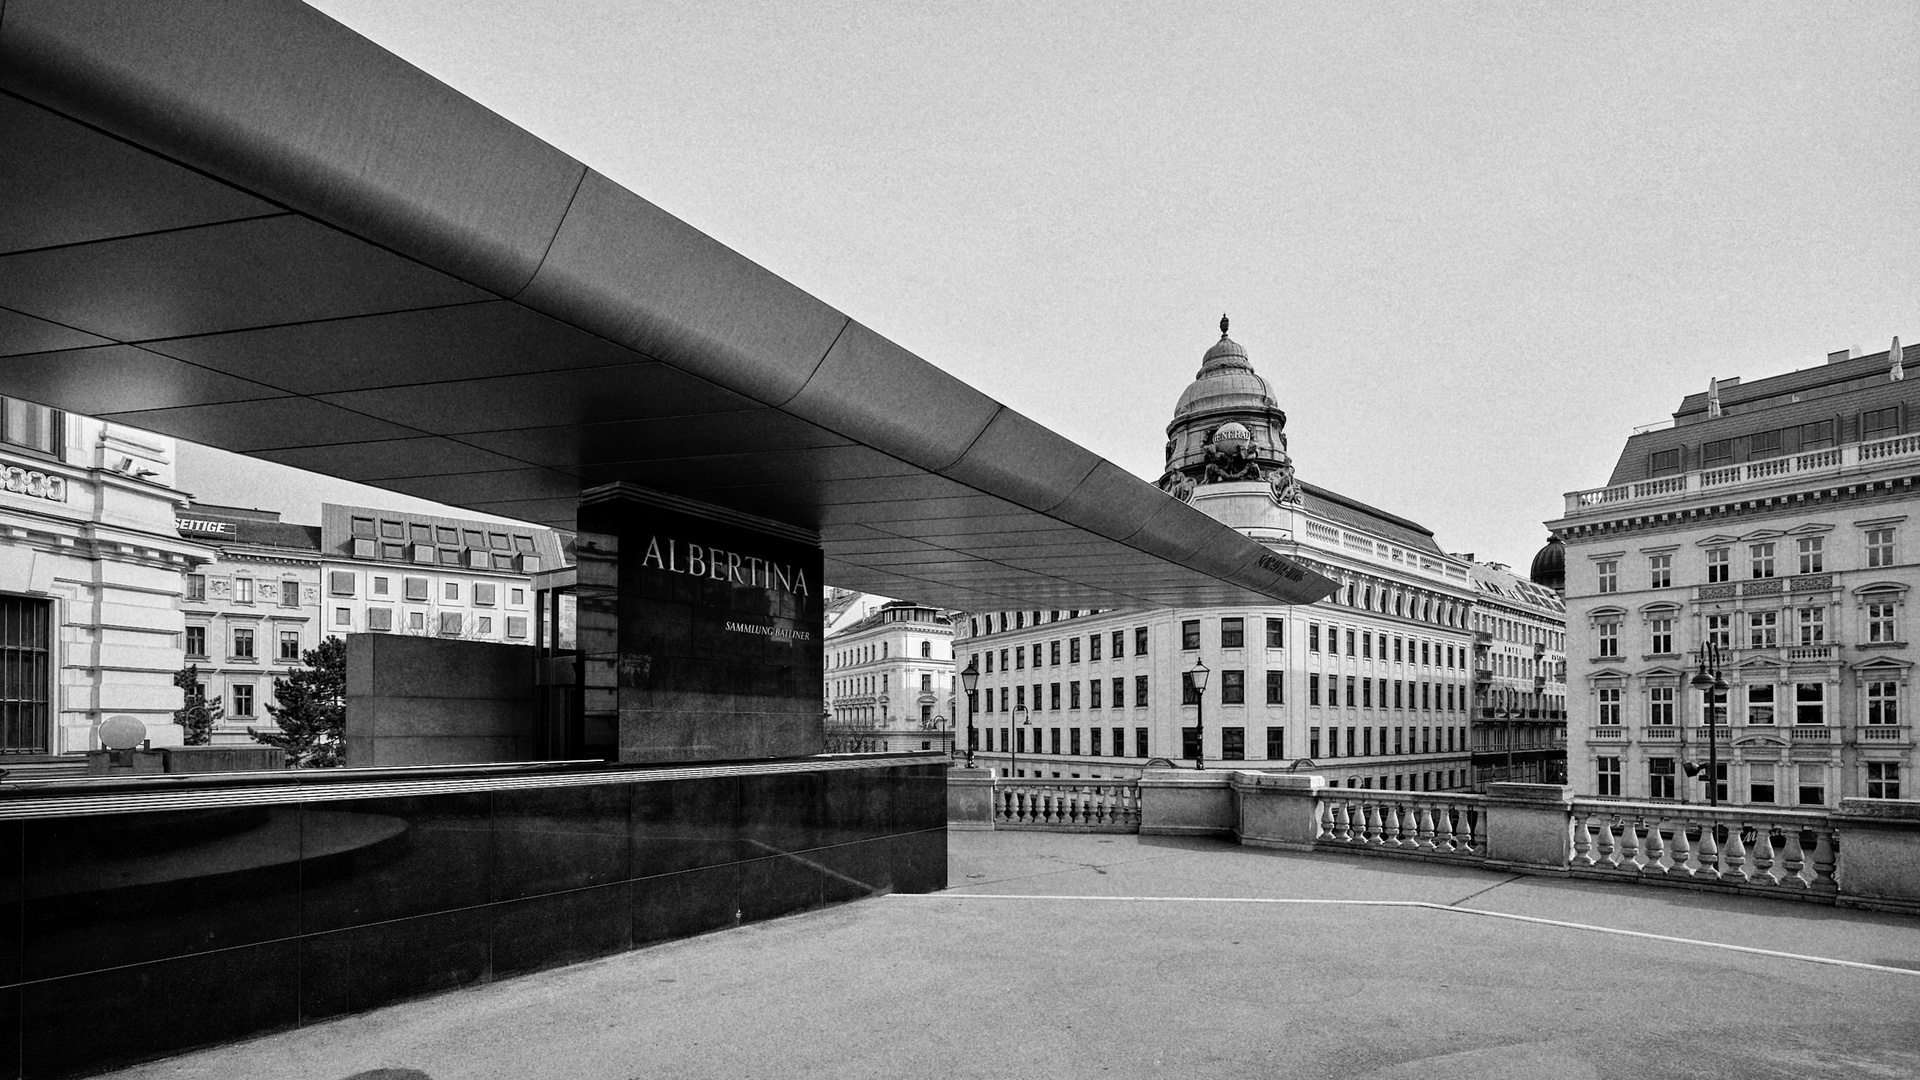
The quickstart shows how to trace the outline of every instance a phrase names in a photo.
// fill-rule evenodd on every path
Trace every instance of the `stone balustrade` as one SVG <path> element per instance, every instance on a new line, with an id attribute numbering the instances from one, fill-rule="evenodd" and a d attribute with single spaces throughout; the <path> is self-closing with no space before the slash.
<path id="1" fill-rule="evenodd" d="M 1322 776 L 1238 770 L 1151 770 L 1137 780 L 1004 780 L 985 769 L 949 772 L 949 828 L 1053 830 L 1223 836 L 1247 845 L 1305 852 L 1345 851 L 1412 859 L 1468 862 L 1517 873 L 1614 880 L 1788 898 L 1920 915 L 1920 801 L 1846 799 L 1831 813 L 1574 798 L 1560 785 L 1493 783 L 1485 795 L 1394 791 L 1333 787 Z"/>
<path id="2" fill-rule="evenodd" d="M 1837 476 L 1920 455 L 1920 436 L 1908 435 L 1699 470 L 1624 484 L 1565 493 L 1565 513 L 1570 516 L 1604 507 L 1671 502 L 1689 497 L 1728 495 L 1743 488 L 1777 484 L 1784 478 Z"/>

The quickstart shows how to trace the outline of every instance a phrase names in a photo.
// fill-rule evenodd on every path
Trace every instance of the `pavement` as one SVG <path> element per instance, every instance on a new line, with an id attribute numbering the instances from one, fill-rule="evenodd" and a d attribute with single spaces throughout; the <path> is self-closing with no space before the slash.
<path id="1" fill-rule="evenodd" d="M 296 1080 L 625 1080 L 629 1078 L 1097 1077 L 1536 1078 L 1920 1078 L 1920 918 L 1658 887 L 1514 876 L 1471 867 L 1354 855 L 1269 852 L 1214 840 L 1032 832 L 952 832 L 948 891 L 881 897 L 666 944 L 124 1070 L 112 1075 L 143 1080 L 250 1077 Z"/>

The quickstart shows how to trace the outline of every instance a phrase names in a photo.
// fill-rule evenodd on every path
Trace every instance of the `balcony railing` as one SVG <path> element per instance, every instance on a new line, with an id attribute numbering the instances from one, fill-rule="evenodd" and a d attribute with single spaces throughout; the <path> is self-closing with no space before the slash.
<path id="1" fill-rule="evenodd" d="M 1855 729 L 1856 739 L 1860 742 L 1889 743 L 1905 743 L 1908 739 L 1907 728 L 1903 725 L 1867 725 Z"/>
<path id="2" fill-rule="evenodd" d="M 1905 458 L 1920 457 L 1920 436 L 1910 435 L 1812 451 L 1631 483 L 1566 493 L 1565 513 L 1570 516 L 1594 509 L 1673 500 L 1691 495 L 1720 495 L 1793 477 L 1822 477 Z"/>
<path id="3" fill-rule="evenodd" d="M 1611 724 L 1594 726 L 1590 728 L 1589 741 L 1620 742 L 1628 741 L 1627 728 L 1623 725 Z"/>
<path id="4" fill-rule="evenodd" d="M 1796 725 L 1785 729 L 1791 732 L 1790 738 L 1792 742 L 1821 743 L 1828 743 L 1839 741 L 1835 738 L 1834 729 L 1825 726 L 1807 725 Z"/>
<path id="5" fill-rule="evenodd" d="M 1703 743 L 1709 738 L 1709 732 L 1716 743 L 1729 743 L 1732 739 L 1732 729 L 1726 724 L 1716 724 L 1710 728 L 1704 725 L 1693 726 L 1689 728 L 1688 738 Z"/>
<path id="6" fill-rule="evenodd" d="M 1677 742 L 1679 738 L 1679 728 L 1674 725 L 1649 725 L 1641 727 L 1642 733 L 1641 738 L 1645 741 L 1656 742 L 1673 741 Z"/>
<path id="7" fill-rule="evenodd" d="M 1137 781 L 1082 783 L 1004 781 L 982 771 L 956 770 L 948 775 L 951 826 L 1228 835 L 1245 844 L 1301 851 L 1349 851 L 1422 859 L 1481 862 L 1522 873 L 1609 879 L 1794 898 L 1920 914 L 1920 881 L 1898 869 L 1920 859 L 1920 807 L 1896 800 L 1845 798 L 1837 811 L 1793 811 L 1746 807 L 1717 808 L 1668 800 L 1629 800 L 1569 797 L 1562 786 L 1494 783 L 1486 794 L 1410 792 L 1328 786 L 1321 776 L 1234 770 L 1163 770 Z M 1837 840 L 1842 830 L 1851 830 L 1845 848 Z"/>
<path id="8" fill-rule="evenodd" d="M 1140 822 L 1140 800 L 1137 782 L 1127 781 L 1092 782 L 1069 780 L 1014 779 L 996 781 L 994 795 L 994 828 L 1027 828 L 1056 831 L 1137 832 Z"/>

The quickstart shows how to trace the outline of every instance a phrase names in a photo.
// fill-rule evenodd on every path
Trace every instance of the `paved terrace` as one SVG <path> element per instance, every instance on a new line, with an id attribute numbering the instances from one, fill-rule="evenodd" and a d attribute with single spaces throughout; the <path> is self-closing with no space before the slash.
<path id="1" fill-rule="evenodd" d="M 1476 867 L 1351 855 L 1268 851 L 1211 839 L 1005 831 L 951 833 L 948 891 L 869 899 L 423 1000 L 124 1071 L 124 1078 L 274 1077 L 292 1080 L 425 1080 L 670 1077 L 1333 1077 L 1390 1080 L 1461 1077 L 1920 1077 L 1920 918 L 1740 896 L 1508 874 Z"/>

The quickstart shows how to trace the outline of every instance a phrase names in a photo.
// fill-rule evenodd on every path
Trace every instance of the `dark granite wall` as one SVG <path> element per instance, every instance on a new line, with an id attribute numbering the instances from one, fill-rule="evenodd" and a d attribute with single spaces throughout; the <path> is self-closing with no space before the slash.
<path id="1" fill-rule="evenodd" d="M 815 755 L 823 750 L 823 554 L 816 544 L 669 509 L 615 492 L 582 498 L 577 555 L 580 645 L 587 716 L 616 711 L 622 762 L 716 761 Z"/>
<path id="2" fill-rule="evenodd" d="M 533 786 L 495 786 L 471 772 L 429 780 L 306 775 L 269 787 L 213 787 L 209 806 L 129 813 L 88 814 L 71 800 L 35 815 L 36 799 L 10 798 L 0 819 L 0 1076 L 55 1077 L 105 1069 L 738 924 L 890 891 L 933 892 L 946 884 L 945 761 L 925 764 L 805 763 L 689 770 L 612 769 L 547 773 Z"/>
<path id="3" fill-rule="evenodd" d="M 538 760 L 544 748 L 532 677 L 535 649 L 524 645 L 375 633 L 347 634 L 346 699 L 344 733 L 346 762 L 354 768 L 525 761 Z"/>

